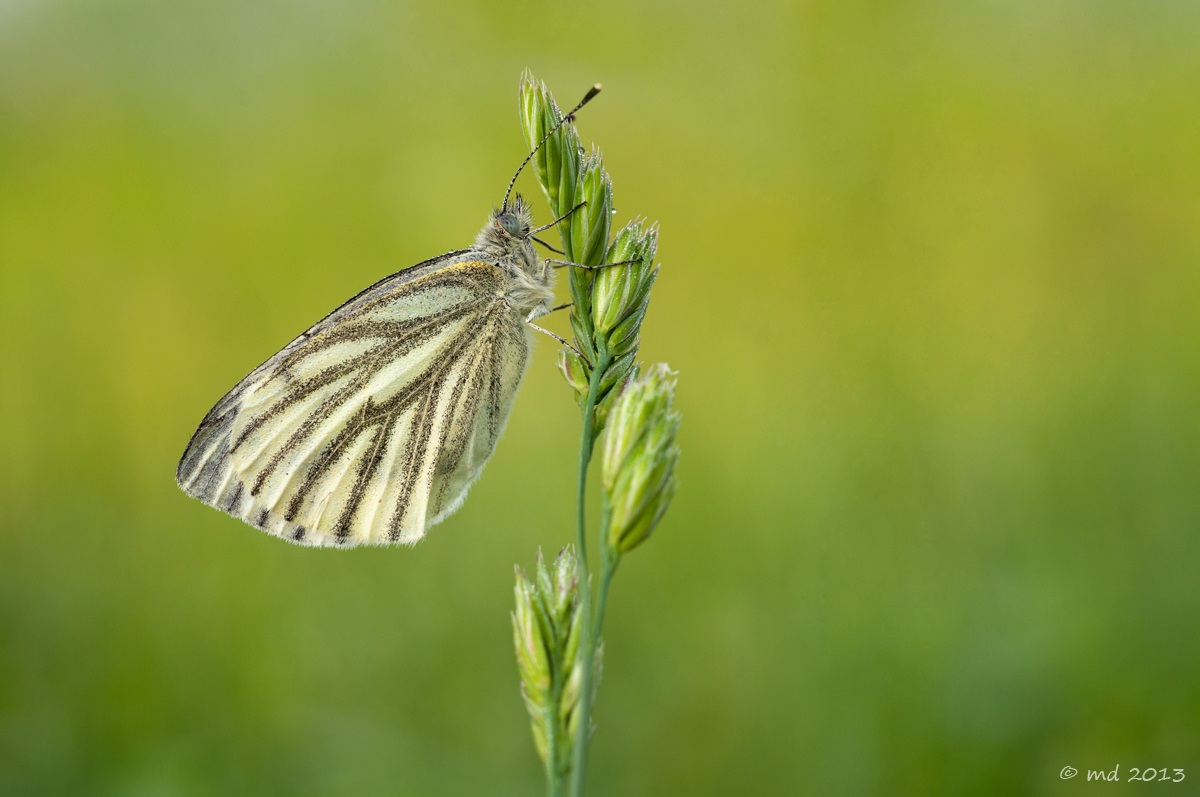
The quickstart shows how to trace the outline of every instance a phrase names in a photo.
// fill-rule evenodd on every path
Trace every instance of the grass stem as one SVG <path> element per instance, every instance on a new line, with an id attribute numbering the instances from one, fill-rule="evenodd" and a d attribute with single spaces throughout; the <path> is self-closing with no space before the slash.
<path id="1" fill-rule="evenodd" d="M 573 797 L 583 797 L 585 789 L 587 753 L 590 740 L 590 718 L 594 685 L 594 668 L 596 639 L 592 621 L 590 571 L 588 563 L 585 506 L 588 469 L 595 444 L 595 409 L 602 379 L 609 365 L 609 358 L 606 351 L 601 351 L 591 373 L 588 393 L 582 411 L 582 431 L 579 462 L 577 532 L 577 556 L 579 576 L 581 623 L 582 690 L 580 696 L 577 739 L 575 744 L 570 793 Z"/>

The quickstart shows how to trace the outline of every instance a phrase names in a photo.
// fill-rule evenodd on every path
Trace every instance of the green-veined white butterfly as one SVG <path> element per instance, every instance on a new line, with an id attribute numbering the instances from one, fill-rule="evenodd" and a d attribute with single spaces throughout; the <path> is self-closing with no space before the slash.
<path id="1" fill-rule="evenodd" d="M 303 545 L 349 547 L 366 544 L 413 543 L 458 508 L 495 447 L 528 361 L 534 319 L 548 311 L 553 298 L 551 261 L 540 260 L 530 241 L 542 228 L 532 229 L 531 213 L 519 196 L 510 202 L 515 174 L 503 201 L 470 248 L 453 251 L 402 270 L 369 287 L 311 327 L 243 379 L 211 409 L 193 435 L 177 469 L 177 481 L 187 493 L 266 532 Z M 559 124 L 565 123 L 600 90 L 598 85 Z"/>

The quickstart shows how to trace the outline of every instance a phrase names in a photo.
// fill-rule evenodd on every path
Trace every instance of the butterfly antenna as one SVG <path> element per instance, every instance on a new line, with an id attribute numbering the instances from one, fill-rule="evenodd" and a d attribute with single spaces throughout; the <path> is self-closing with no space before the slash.
<path id="1" fill-rule="evenodd" d="M 533 149 L 519 166 L 509 184 L 504 197 L 501 212 L 506 211 L 508 202 L 516 181 L 523 168 L 531 161 L 534 156 L 553 134 L 559 130 L 566 122 L 574 120 L 574 115 L 600 92 L 602 88 L 601 84 L 597 83 L 588 91 L 580 102 L 569 112 L 563 116 L 560 120 L 542 139 Z"/>

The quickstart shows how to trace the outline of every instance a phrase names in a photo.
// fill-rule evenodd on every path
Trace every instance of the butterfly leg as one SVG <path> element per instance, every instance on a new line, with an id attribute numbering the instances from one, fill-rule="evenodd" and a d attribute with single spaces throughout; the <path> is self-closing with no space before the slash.
<path id="1" fill-rule="evenodd" d="M 551 251 L 560 254 L 565 254 L 564 251 L 556 248 L 537 237 L 530 235 L 531 239 Z"/>
<path id="2" fill-rule="evenodd" d="M 551 259 L 544 259 L 542 263 L 551 264 L 555 268 L 574 267 L 589 270 L 597 270 L 610 267 L 635 263 L 640 262 L 640 258 L 595 265 L 586 265 L 563 260 Z"/>
<path id="3" fill-rule="evenodd" d="M 527 319 L 526 322 L 531 328 L 548 336 L 554 339 L 564 346 L 568 348 L 581 358 L 586 361 L 584 355 L 569 342 L 565 339 L 555 333 L 540 326 Z"/>
<path id="4" fill-rule="evenodd" d="M 543 309 L 539 307 L 530 312 L 526 320 L 527 322 L 573 306 L 573 302 L 568 302 L 563 304 L 557 305 L 548 309 Z"/>
<path id="5" fill-rule="evenodd" d="M 581 201 L 561 216 L 547 224 L 532 230 L 528 233 L 528 237 L 533 237 L 538 233 L 552 228 L 562 221 L 568 218 L 577 211 L 586 206 L 586 201 Z"/>

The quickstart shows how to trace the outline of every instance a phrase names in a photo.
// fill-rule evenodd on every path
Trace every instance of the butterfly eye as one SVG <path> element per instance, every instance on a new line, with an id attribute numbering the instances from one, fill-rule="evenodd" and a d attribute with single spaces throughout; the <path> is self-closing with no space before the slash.
<path id="1" fill-rule="evenodd" d="M 499 221 L 505 230 L 512 235 L 517 236 L 519 235 L 519 223 L 516 217 L 510 214 L 504 214 L 499 217 Z"/>

